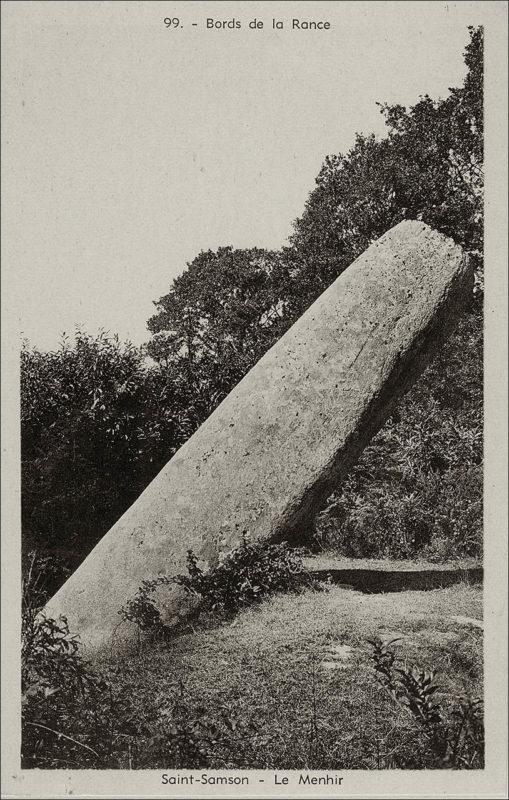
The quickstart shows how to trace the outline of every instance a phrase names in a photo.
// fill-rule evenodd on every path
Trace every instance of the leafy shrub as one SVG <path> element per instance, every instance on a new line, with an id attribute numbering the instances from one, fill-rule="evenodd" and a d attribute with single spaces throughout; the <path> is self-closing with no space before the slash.
<path id="1" fill-rule="evenodd" d="M 377 640 L 371 641 L 373 649 L 372 657 L 379 684 L 386 689 L 397 703 L 408 710 L 424 731 L 428 745 L 435 758 L 442 767 L 458 769 L 481 769 L 484 764 L 484 742 L 483 707 L 481 699 L 461 698 L 447 711 L 437 697 L 441 687 L 435 682 L 435 676 L 433 672 L 413 666 L 396 666 L 396 655 L 391 647 L 398 639 L 387 642 Z"/>
<path id="2" fill-rule="evenodd" d="M 77 652 L 78 644 L 75 638 L 70 636 L 65 617 L 58 620 L 42 618 L 25 627 L 22 656 L 22 767 L 58 768 L 63 766 L 76 768 L 97 767 L 105 762 L 96 748 L 109 738 L 110 726 L 105 710 L 108 701 L 107 688 L 101 679 L 89 671 Z"/>
<path id="3" fill-rule="evenodd" d="M 105 766 L 105 749 L 111 740 L 111 696 L 107 683 L 80 658 L 78 637 L 71 634 L 64 616 L 55 621 L 39 612 L 46 598 L 46 588 L 52 577 L 52 561 L 34 552 L 27 555 L 22 588 L 22 631 L 21 676 L 22 706 L 21 714 L 22 732 L 22 768 L 85 768 Z"/>
<path id="4" fill-rule="evenodd" d="M 187 560 L 188 576 L 179 575 L 177 580 L 187 591 L 201 595 L 203 610 L 223 609 L 230 611 L 255 603 L 267 596 L 280 591 L 293 591 L 301 585 L 306 576 L 300 555 L 283 543 L 277 544 L 251 543 L 244 541 L 240 547 L 227 555 L 217 568 L 209 572 L 204 572 L 199 566 L 196 556 L 189 550 Z"/>
<path id="5" fill-rule="evenodd" d="M 310 583 L 310 577 L 304 569 L 300 554 L 283 543 L 278 544 L 250 543 L 245 539 L 240 547 L 227 555 L 216 569 L 206 572 L 200 568 L 196 555 L 189 549 L 187 556 L 188 574 L 171 577 L 162 575 L 152 580 L 144 580 L 135 596 L 119 612 L 122 618 L 136 623 L 142 631 L 150 631 L 164 637 L 168 631 L 162 620 L 154 599 L 154 592 L 159 586 L 177 585 L 183 587 L 186 592 L 195 599 L 194 613 L 221 610 L 231 612 L 260 601 L 265 597 L 280 591 L 294 591 L 305 582 Z"/>
<path id="6" fill-rule="evenodd" d="M 34 549 L 52 558 L 61 569 L 54 591 L 133 502 L 166 462 L 197 426 L 188 389 L 182 376 L 149 368 L 142 350 L 103 333 L 95 337 L 77 330 L 73 341 L 65 338 L 53 352 L 43 352 L 24 344 L 21 354 L 22 527 L 24 553 Z"/>
<path id="7" fill-rule="evenodd" d="M 171 578 L 167 576 L 159 576 L 152 580 L 144 580 L 134 597 L 125 604 L 119 611 L 120 616 L 125 620 L 136 623 L 141 631 L 150 631 L 162 635 L 164 632 L 164 627 L 159 610 L 155 604 L 153 594 L 156 589 L 160 586 L 170 585 L 176 582 L 176 578 Z"/>

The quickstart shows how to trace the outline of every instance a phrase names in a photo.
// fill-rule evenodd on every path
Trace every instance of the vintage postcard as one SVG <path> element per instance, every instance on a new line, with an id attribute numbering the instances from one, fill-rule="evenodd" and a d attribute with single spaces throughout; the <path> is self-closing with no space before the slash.
<path id="1" fill-rule="evenodd" d="M 10 0 L 2 3 L 2 798 L 202 798 L 507 797 L 507 2 L 253 2 Z"/>

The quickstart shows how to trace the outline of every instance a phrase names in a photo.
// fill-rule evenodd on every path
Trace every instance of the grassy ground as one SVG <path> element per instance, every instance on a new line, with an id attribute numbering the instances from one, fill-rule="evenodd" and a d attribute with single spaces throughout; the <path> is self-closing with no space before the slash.
<path id="1" fill-rule="evenodd" d="M 199 719 L 214 733 L 208 735 L 203 758 L 211 768 L 326 769 L 424 768 L 432 766 L 423 739 L 423 733 L 408 711 L 398 706 L 375 681 L 369 639 L 401 639 L 394 647 L 400 660 L 434 669 L 443 694 L 438 696 L 446 707 L 462 694 L 482 695 L 482 588 L 460 584 L 448 588 L 429 591 L 368 595 L 331 585 L 320 591 L 307 590 L 298 595 L 279 595 L 220 623 L 186 633 L 165 644 L 143 644 L 138 655 L 100 664 L 113 683 L 124 686 L 137 731 L 129 745 L 129 761 L 118 766 L 135 768 L 168 767 L 159 739 L 153 735 L 175 720 L 175 701 L 187 720 Z"/>

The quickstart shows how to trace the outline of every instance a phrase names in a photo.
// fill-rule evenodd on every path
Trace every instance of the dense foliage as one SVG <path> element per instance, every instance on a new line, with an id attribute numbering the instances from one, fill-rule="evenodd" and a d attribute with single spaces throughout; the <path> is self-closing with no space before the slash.
<path id="1" fill-rule="evenodd" d="M 482 311 L 478 309 L 466 313 L 454 335 L 399 405 L 396 411 L 368 447 L 340 490 L 329 498 L 326 508 L 317 518 L 317 535 L 323 546 L 331 546 L 348 556 L 411 558 L 419 554 L 438 560 L 466 556 L 478 556 L 482 550 L 482 462 L 483 452 L 482 429 Z"/>
<path id="2" fill-rule="evenodd" d="M 306 575 L 299 553 L 289 548 L 285 543 L 269 544 L 245 541 L 234 551 L 226 555 L 217 568 L 209 572 L 203 572 L 194 553 L 189 550 L 187 559 L 188 575 L 180 575 L 177 580 L 188 592 L 196 593 L 200 598 L 202 608 L 212 610 L 223 609 L 229 611 L 235 611 L 244 606 L 251 605 L 277 592 L 295 590 L 303 585 Z"/>
<path id="3" fill-rule="evenodd" d="M 76 565 L 255 362 L 336 277 L 377 237 L 402 219 L 421 219 L 458 241 L 474 261 L 477 271 L 476 291 L 456 333 L 367 450 L 343 491 L 329 501 L 329 512 L 319 520 L 319 537 L 349 554 L 408 556 L 424 551 L 435 557 L 480 553 L 481 542 L 482 210 L 483 113 L 483 30 L 471 29 L 465 56 L 467 71 L 464 83 L 437 102 L 425 95 L 411 108 L 381 105 L 388 131 L 384 139 L 359 135 L 349 153 L 327 156 L 288 246 L 280 251 L 220 249 L 200 253 L 157 303 L 155 315 L 147 322 L 153 337 L 142 351 L 105 335 L 93 338 L 81 332 L 50 354 L 25 346 L 22 355 L 22 386 L 23 529 L 25 552 L 31 547 L 57 554 L 67 570 Z"/>
<path id="4" fill-rule="evenodd" d="M 197 427 L 196 415 L 186 377 L 169 369 L 164 371 L 149 368 L 141 350 L 105 334 L 93 337 L 78 331 L 72 344 L 65 338 L 56 352 L 43 353 L 25 344 L 21 356 L 22 494 L 23 545 L 25 555 L 35 549 L 41 554 L 49 552 L 57 556 L 63 572 L 75 568 L 96 542 L 130 505 L 166 462 Z"/>

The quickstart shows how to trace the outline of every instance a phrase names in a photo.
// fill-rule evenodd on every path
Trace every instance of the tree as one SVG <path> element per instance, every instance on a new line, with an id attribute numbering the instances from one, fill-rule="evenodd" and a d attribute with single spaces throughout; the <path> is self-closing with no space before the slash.
<path id="1" fill-rule="evenodd" d="M 25 343 L 21 358 L 22 514 L 25 553 L 32 548 L 42 551 L 48 548 L 62 552 L 68 565 L 74 567 L 133 501 L 152 475 L 147 457 L 151 448 L 143 445 L 157 421 L 142 352 L 129 343 L 121 344 L 117 338 L 101 334 L 95 338 L 78 331 L 72 344 L 66 337 L 54 352 L 41 352 Z"/>
<path id="2" fill-rule="evenodd" d="M 408 110 L 400 105 L 379 105 L 388 126 L 388 137 L 379 141 L 373 136 L 357 136 L 354 147 L 345 155 L 333 155 L 326 158 L 301 218 L 296 221 L 290 247 L 286 252 L 287 259 L 295 264 L 295 280 L 308 286 L 308 295 L 301 304 L 311 301 L 373 241 L 388 229 L 403 219 L 419 219 L 456 240 L 471 255 L 479 269 L 482 259 L 483 61 L 483 37 L 481 28 L 470 28 L 470 41 L 464 54 L 468 70 L 463 87 L 451 90 L 447 98 L 434 102 L 427 94 Z"/>
<path id="3" fill-rule="evenodd" d="M 156 301 L 157 313 L 147 322 L 153 336 L 146 348 L 162 370 L 171 368 L 185 374 L 195 401 L 201 405 L 200 418 L 201 422 L 265 351 L 281 334 L 285 327 L 285 272 L 279 254 L 256 248 L 243 250 L 224 247 L 215 252 L 210 251 L 199 253 L 185 272 L 174 281 L 169 293 Z"/>

